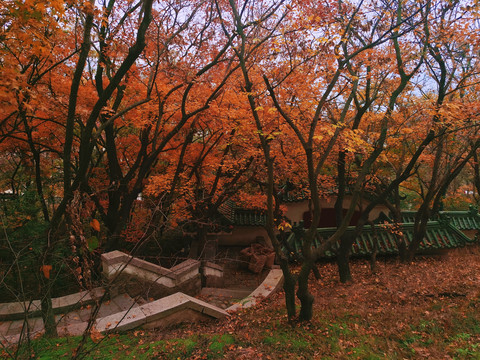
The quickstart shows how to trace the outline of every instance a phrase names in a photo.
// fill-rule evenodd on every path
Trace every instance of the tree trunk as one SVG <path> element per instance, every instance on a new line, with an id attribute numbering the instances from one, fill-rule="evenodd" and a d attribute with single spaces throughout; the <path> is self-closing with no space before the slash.
<path id="1" fill-rule="evenodd" d="M 343 222 L 343 202 L 346 190 L 345 167 L 345 161 L 346 155 L 344 151 L 341 151 L 338 156 L 337 169 L 338 173 L 337 177 L 338 191 L 337 198 L 334 206 L 335 210 L 336 223 L 337 227 Z M 344 234 L 341 238 L 336 259 L 341 283 L 344 283 L 352 281 L 352 277 L 349 264 L 349 254 L 352 243 Z"/>
<path id="2" fill-rule="evenodd" d="M 404 235 L 397 235 L 397 246 L 399 250 L 399 256 L 400 262 L 405 263 L 407 262 L 408 255 L 407 252 L 407 248 Z"/>
<path id="3" fill-rule="evenodd" d="M 394 216 L 395 226 L 401 226 L 403 222 L 401 211 L 401 199 L 400 195 L 399 186 L 397 186 L 394 191 L 395 202 L 394 206 L 389 206 L 390 209 Z M 398 230 L 395 234 L 395 239 L 397 247 L 399 252 L 399 256 L 400 262 L 405 263 L 407 262 L 408 255 L 407 252 L 407 245 L 405 235 L 402 231 L 398 232 Z M 399 176 L 397 173 L 397 179 Z"/>
<path id="4" fill-rule="evenodd" d="M 311 260 L 306 260 L 303 265 L 298 278 L 298 285 L 297 296 L 300 301 L 301 305 L 299 316 L 299 321 L 310 321 L 313 316 L 313 310 L 314 296 L 309 292 L 308 285 L 308 280 L 311 269 L 314 264 Z"/>
<path id="5" fill-rule="evenodd" d="M 43 274 L 39 274 L 40 278 L 39 285 L 39 292 L 41 300 L 41 316 L 44 324 L 45 334 L 46 337 L 54 338 L 58 336 L 55 318 L 52 305 L 51 294 L 51 280 L 46 278 L 45 278 Z"/>
<path id="6" fill-rule="evenodd" d="M 198 249 L 197 250 L 197 258 L 205 258 L 205 253 L 207 242 L 207 228 L 204 226 L 200 226 L 197 232 Z"/>
<path id="7" fill-rule="evenodd" d="M 352 245 L 352 242 L 348 236 L 347 238 L 344 234 L 341 239 L 339 249 L 336 257 L 340 280 L 341 283 L 345 283 L 350 282 L 353 280 L 350 269 L 349 262 L 350 249 Z"/>
<path id="8" fill-rule="evenodd" d="M 374 242 L 374 244 L 371 255 L 370 260 L 370 266 L 371 272 L 375 274 L 377 271 L 377 263 L 378 245 L 378 240 Z"/>
<path id="9" fill-rule="evenodd" d="M 406 253 L 406 261 L 410 263 L 413 259 L 418 249 L 420 244 L 424 238 L 426 234 L 428 220 L 430 216 L 430 211 L 427 204 L 424 202 L 418 211 L 415 219 L 414 230 L 412 241 L 409 246 Z"/>
<path id="10" fill-rule="evenodd" d="M 287 314 L 288 319 L 290 320 L 294 319 L 296 315 L 295 292 L 296 281 L 289 270 L 288 265 L 288 261 L 289 260 L 285 259 L 280 261 L 280 266 L 284 275 L 284 282 L 283 287 L 285 294 L 285 299 Z"/>
<path id="11" fill-rule="evenodd" d="M 107 252 L 121 249 L 125 246 L 124 231 L 125 230 L 131 214 L 135 201 L 140 193 L 139 189 L 136 187 L 128 192 L 121 189 L 116 190 L 116 196 L 112 196 L 113 202 L 109 203 L 106 216 L 103 219 L 105 220 L 105 224 L 108 230 L 108 235 L 104 247 Z M 151 227 L 147 228 L 141 239 L 137 239 L 143 241 L 151 236 L 158 223 L 152 220 L 150 221 Z"/>

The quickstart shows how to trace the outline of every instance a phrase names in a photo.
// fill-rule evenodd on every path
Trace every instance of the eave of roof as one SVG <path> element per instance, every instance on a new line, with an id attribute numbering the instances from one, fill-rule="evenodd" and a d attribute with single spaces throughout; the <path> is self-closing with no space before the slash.
<path id="1" fill-rule="evenodd" d="M 476 208 L 471 207 L 469 211 L 440 211 L 438 216 L 435 217 L 431 220 L 436 220 L 441 219 L 449 222 L 453 225 L 460 230 L 480 230 L 480 215 Z M 402 218 L 403 222 L 408 223 L 413 223 L 415 219 L 416 211 L 402 211 Z"/>
<path id="2" fill-rule="evenodd" d="M 377 255 L 387 255 L 398 254 L 399 251 L 395 234 L 384 225 L 379 224 L 373 227 L 369 226 L 365 226 L 360 236 L 355 239 L 352 246 L 351 253 L 354 256 L 371 255 L 377 243 Z M 462 247 L 474 241 L 465 235 L 453 225 L 443 221 L 430 221 L 427 225 L 427 232 L 419 247 L 419 252 L 422 252 L 441 249 L 448 249 Z M 314 247 L 318 247 L 336 231 L 336 228 L 319 228 L 317 231 L 317 236 L 314 241 Z M 298 236 L 298 232 L 292 231 L 287 238 L 290 248 L 298 254 L 301 254 L 301 240 Z M 411 243 L 413 236 L 414 223 L 405 223 L 400 225 L 407 247 Z M 324 255 L 327 257 L 334 257 L 339 247 L 338 242 Z M 353 235 L 356 227 L 352 226 L 346 230 L 346 235 Z"/>

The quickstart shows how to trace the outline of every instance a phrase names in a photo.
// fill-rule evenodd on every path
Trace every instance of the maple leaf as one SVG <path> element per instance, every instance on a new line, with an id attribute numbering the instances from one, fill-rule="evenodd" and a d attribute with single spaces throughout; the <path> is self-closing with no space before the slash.
<path id="1" fill-rule="evenodd" d="M 94 343 L 98 343 L 100 340 L 104 338 L 104 335 L 99 332 L 95 327 L 92 327 L 91 331 L 90 332 L 90 337 Z"/>
<path id="2" fill-rule="evenodd" d="M 93 219 L 90 223 L 90 225 L 95 231 L 99 232 L 100 230 L 100 224 L 98 220 L 97 219 Z"/>
<path id="3" fill-rule="evenodd" d="M 40 270 L 43 274 L 46 279 L 50 279 L 50 272 L 52 269 L 52 265 L 42 265 L 40 268 Z"/>

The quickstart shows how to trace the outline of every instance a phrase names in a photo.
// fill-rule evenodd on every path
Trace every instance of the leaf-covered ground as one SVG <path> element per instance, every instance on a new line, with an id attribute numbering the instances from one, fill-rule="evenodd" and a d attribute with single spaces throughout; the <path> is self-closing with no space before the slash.
<path id="1" fill-rule="evenodd" d="M 377 272 L 373 275 L 367 260 L 355 260 L 351 267 L 356 282 L 350 284 L 340 284 L 337 279 L 336 265 L 328 263 L 319 265 L 322 280 L 312 280 L 312 291 L 315 296 L 315 316 L 312 322 L 291 325 L 287 322 L 282 293 L 262 302 L 257 308 L 245 310 L 225 320 L 193 325 L 181 325 L 168 330 L 146 331 L 136 331 L 124 334 L 110 335 L 87 344 L 85 358 L 92 359 L 317 359 L 480 359 L 480 250 L 477 246 L 453 251 L 443 256 L 419 257 L 411 265 L 401 264 L 394 259 L 380 260 L 377 264 Z M 34 342 L 31 350 L 26 351 L 24 355 L 33 354 L 41 359 L 71 357 L 73 349 L 78 342 L 78 338 L 50 340 L 41 339 Z"/>

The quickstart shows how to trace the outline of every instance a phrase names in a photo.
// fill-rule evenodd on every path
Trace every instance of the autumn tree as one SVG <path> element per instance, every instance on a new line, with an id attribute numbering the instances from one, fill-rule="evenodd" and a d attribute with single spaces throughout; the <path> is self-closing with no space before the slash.
<path id="1" fill-rule="evenodd" d="M 238 106 L 238 95 L 229 87 L 204 114 L 197 119 L 186 132 L 185 140 L 181 146 L 178 156 L 168 160 L 162 158 L 161 172 L 157 165 L 146 189 L 146 194 L 152 196 L 167 196 L 172 191 L 171 217 L 169 227 L 183 228 L 186 233 L 196 233 L 195 239 L 191 245 L 190 257 L 203 257 L 208 234 L 218 232 L 227 224 L 222 224 L 222 215 L 220 208 L 229 200 L 241 201 L 243 189 L 255 176 L 258 160 L 256 148 L 251 149 L 251 139 L 253 135 L 243 121 L 242 108 Z M 228 107 L 231 111 L 222 111 Z M 176 189 L 171 188 L 176 183 Z M 249 206 L 255 205 L 249 202 Z"/>
<path id="2" fill-rule="evenodd" d="M 128 44 L 128 54 L 123 56 L 103 92 L 96 100 L 88 96 L 85 103 L 79 101 L 80 91 L 85 80 L 83 76 L 92 44 L 92 29 L 102 21 L 93 2 L 73 3 L 68 6 L 62 2 L 37 3 L 33 2 L 19 3 L 7 2 L 2 25 L 6 31 L 2 42 L 3 63 L 2 71 L 9 80 L 2 88 L 2 102 L 8 102 L 8 107 L 3 107 L 1 120 L 3 139 L 15 139 L 31 153 L 36 188 L 45 221 L 49 223 L 49 231 L 45 235 L 44 250 L 40 260 L 42 269 L 52 265 L 51 253 L 63 236 L 60 226 L 75 191 L 82 189 L 88 182 L 90 163 L 95 146 L 97 120 L 101 112 L 145 47 L 145 35 L 151 20 L 152 1 L 146 0 L 133 8 L 118 6 L 119 11 L 124 10 L 125 17 L 136 17 L 138 26 L 134 38 Z M 43 161 L 45 152 L 53 153 L 56 158 L 62 160 L 63 184 L 60 194 L 62 199 L 50 215 L 46 204 L 44 186 Z M 42 311 L 47 335 L 56 335 L 56 329 L 51 306 L 49 277 L 46 272 L 44 282 L 41 286 Z M 62 109 L 50 107 L 45 95 L 62 103 Z M 80 36 L 69 36 L 63 29 L 63 26 Z M 60 146 L 50 146 L 54 138 Z M 75 163 L 72 155 L 78 152 Z M 78 116 L 81 103 L 82 115 Z"/>
<path id="3" fill-rule="evenodd" d="M 269 30 L 255 33 L 255 38 L 244 30 L 253 15 L 238 8 L 234 2 L 230 2 L 232 17 L 241 39 L 239 46 L 235 48 L 244 78 L 244 88 L 256 127 L 266 163 L 268 184 L 267 201 L 268 222 L 267 229 L 281 259 L 280 245 L 276 239 L 273 220 L 274 156 L 271 151 L 274 140 L 259 110 L 268 107 L 273 107 L 286 125 L 294 135 L 293 139 L 303 151 L 303 160 L 312 206 L 312 224 L 318 224 L 321 212 L 318 184 L 321 171 L 336 143 L 345 129 L 344 122 L 356 94 L 359 78 L 350 74 L 348 68 L 351 61 L 364 52 L 386 43 L 391 37 L 396 45 L 397 38 L 413 28 L 403 22 L 401 5 L 390 19 L 388 11 L 380 12 L 378 23 L 387 21 L 389 25 L 381 28 L 374 26 L 371 34 L 362 44 L 354 35 L 363 26 L 370 27 L 361 23 L 361 8 L 342 3 L 336 7 L 330 7 L 325 4 L 298 5 L 297 11 L 290 12 L 290 6 L 282 11 L 280 5 L 271 8 L 271 12 L 262 12 L 258 17 L 275 14 L 279 18 L 288 17 L 290 29 L 281 29 L 283 36 L 277 36 L 278 20 L 272 21 Z M 398 44 L 395 48 L 400 80 L 393 92 L 384 115 L 380 119 L 380 125 L 374 143 L 364 161 L 354 187 L 354 199 L 335 235 L 326 241 L 322 247 L 314 252 L 311 245 L 317 232 L 314 225 L 305 233 L 303 241 L 303 264 L 298 279 L 297 295 L 301 302 L 300 319 L 309 320 L 312 316 L 313 297 L 308 291 L 308 278 L 317 257 L 337 242 L 348 225 L 360 196 L 363 183 L 372 164 L 382 152 L 391 115 L 397 98 L 404 89 L 415 72 L 406 73 Z M 270 39 L 270 49 L 281 54 L 274 59 L 279 64 L 285 64 L 283 69 L 280 65 L 274 70 L 257 70 L 252 63 L 258 48 L 254 45 Z M 294 295 L 297 279 L 291 274 L 286 261 L 280 260 L 286 280 L 284 285 L 289 318 L 295 317 Z M 327 106 L 332 98 L 342 96 L 345 100 L 343 107 L 336 118 L 324 121 Z M 264 85 L 269 98 L 262 96 Z M 293 75 L 301 76 L 301 86 L 297 86 L 299 79 Z M 306 42 L 296 42 L 298 35 Z"/>
<path id="4" fill-rule="evenodd" d="M 355 113 L 352 128 L 366 131 L 366 134 L 385 131 L 389 135 L 381 140 L 382 148 L 367 170 L 363 165 L 356 173 L 366 169 L 369 173 L 362 178 L 363 184 L 358 183 L 359 176 L 350 174 L 350 178 L 356 178 L 356 186 L 360 185 L 362 196 L 370 200 L 365 208 L 360 209 L 360 216 L 354 234 L 350 236 L 342 236 L 337 256 L 340 279 L 343 283 L 352 280 L 349 264 L 349 256 L 353 242 L 368 221 L 370 211 L 378 204 L 386 201 L 386 197 L 395 189 L 392 183 L 388 190 L 384 188 L 378 189 L 377 173 L 384 165 L 387 150 L 396 145 L 391 142 L 406 124 L 402 124 L 398 128 L 398 103 L 413 91 L 412 78 L 417 75 L 423 64 L 429 35 L 425 33 L 427 19 L 425 14 L 429 12 L 429 2 L 410 8 L 406 11 L 399 5 L 396 19 L 398 27 L 394 29 L 390 47 L 376 47 L 375 62 L 370 59 L 366 61 L 360 57 L 355 58 L 348 68 L 352 76 L 359 77 L 364 80 L 359 96 L 355 94 Z M 339 153 L 337 164 L 338 195 L 335 205 L 337 223 L 340 224 L 343 218 L 342 205 L 347 183 L 345 150 Z M 414 30 L 415 39 L 411 40 L 411 34 L 400 38 L 400 28 L 404 31 Z M 355 35 L 356 40 L 365 44 L 365 40 L 358 31 Z M 398 174 L 397 187 L 400 178 L 404 179 L 408 177 L 408 172 Z M 412 163 L 407 166 L 410 170 L 420 154 L 416 154 L 412 159 Z M 360 159 L 350 157 L 352 165 Z M 377 122 L 384 124 L 385 128 L 378 128 Z M 361 149 L 357 152 L 362 157 L 366 156 Z M 382 108 L 386 108 L 386 112 L 378 112 Z M 377 76 L 371 76 L 372 70 Z M 364 150 L 369 145 L 360 147 Z M 372 36 L 367 33 L 362 36 Z"/>
<path id="5" fill-rule="evenodd" d="M 408 258 L 412 259 L 426 231 L 426 224 L 429 218 L 439 210 L 443 198 L 450 184 L 474 155 L 479 145 L 477 138 L 478 131 L 475 107 L 464 105 L 476 101 L 476 97 L 472 93 L 471 85 L 477 83 L 478 67 L 478 62 L 476 58 L 475 41 L 472 43 L 471 35 L 478 33 L 474 29 L 474 4 L 465 5 L 459 2 L 447 3 L 439 2 L 434 9 L 435 19 L 429 22 L 429 29 L 431 36 L 428 49 L 429 57 L 427 64 L 431 78 L 435 83 L 434 95 L 436 99 L 431 110 L 433 123 L 431 131 L 435 131 L 436 137 L 431 144 L 433 149 L 429 151 L 431 159 L 428 180 L 423 177 L 419 187 L 422 193 L 422 201 L 415 218 L 414 238 L 408 249 Z M 426 97 L 430 97 L 430 93 L 425 92 Z"/>
<path id="6" fill-rule="evenodd" d="M 423 163 L 428 169 L 432 169 L 432 162 L 425 160 L 429 146 L 433 146 L 439 138 L 446 134 L 439 130 L 437 119 L 433 116 L 429 120 L 428 116 L 434 115 L 436 111 L 424 111 L 432 106 L 428 103 L 430 95 L 444 101 L 443 91 L 431 91 L 428 96 L 425 89 L 430 85 L 423 82 L 420 87 L 420 82 L 425 80 L 425 74 L 429 73 L 432 47 L 430 41 L 421 40 L 427 45 L 425 56 L 429 61 L 425 61 L 425 65 L 412 82 L 417 86 L 407 97 L 402 97 L 398 112 L 394 118 L 398 125 L 393 125 L 394 136 L 387 141 L 388 148 L 383 160 L 377 165 L 375 171 L 372 175 L 375 180 L 373 184 L 374 194 L 373 199 L 363 211 L 359 221 L 354 235 L 347 244 L 346 248 L 350 248 L 352 240 L 362 231 L 363 226 L 367 221 L 369 212 L 379 203 L 384 203 L 390 206 L 396 222 L 401 222 L 400 205 L 401 200 L 400 191 L 403 182 L 411 178 Z M 449 136 L 466 139 L 470 138 L 465 131 L 475 131 L 475 122 L 472 118 L 474 111 L 469 114 L 464 113 L 456 119 L 462 118 L 468 122 L 468 127 L 461 121 L 455 126 L 449 126 Z M 458 166 L 454 171 L 453 164 L 445 168 L 450 174 L 449 180 L 443 182 L 445 190 L 465 164 L 459 160 L 465 160 L 466 153 L 463 151 L 463 155 L 459 154 L 455 161 Z M 462 84 L 457 90 L 452 88 L 453 92 L 465 90 L 473 81 L 466 81 L 475 71 L 454 77 Z M 403 260 L 407 257 L 406 241 L 401 234 L 397 234 L 397 241 Z M 431 18 L 424 26 L 423 37 L 428 39 L 431 35 Z M 439 9 L 449 8 L 436 3 L 431 5 L 437 8 L 431 9 L 430 5 L 422 11 L 433 13 Z M 411 244 L 409 253 L 410 259 L 413 255 L 414 243 L 423 239 L 424 233 Z M 464 69 L 468 68 L 472 71 L 473 62 L 467 61 L 468 66 L 458 66 Z M 418 88 L 424 89 L 423 99 L 418 98 Z M 393 196 L 394 204 L 390 204 L 388 196 Z M 393 170 L 393 174 L 387 175 L 389 167 Z M 458 108 L 453 103 L 449 109 Z M 467 146 L 476 144 L 467 141 Z M 417 31 L 414 36 L 418 36 L 422 33 Z M 342 280 L 348 280 L 348 276 Z M 435 124 L 430 123 L 433 119 Z"/>
<path id="7" fill-rule="evenodd" d="M 478 196 L 480 193 L 480 168 L 479 157 L 478 152 L 477 152 L 473 154 L 470 164 L 472 175 L 472 182 L 474 186 L 475 198 L 476 204 L 480 204 L 480 200 Z"/>
<path id="8" fill-rule="evenodd" d="M 155 20 L 149 35 L 150 41 L 139 65 L 130 70 L 128 78 L 119 87 L 107 110 L 101 116 L 104 136 L 98 138 L 96 147 L 104 150 L 99 152 L 98 158 L 106 156 L 107 195 L 103 190 L 105 184 L 90 189 L 100 215 L 108 230 L 107 249 L 118 248 L 134 202 L 142 191 L 149 176 L 164 152 L 171 152 L 166 156 L 170 158 L 176 149 L 183 149 L 191 143 L 201 117 L 201 113 L 207 110 L 219 95 L 228 78 L 234 70 L 228 66 L 228 52 L 232 39 L 227 39 L 222 43 L 217 41 L 213 24 L 215 13 L 211 11 L 211 3 L 203 2 L 196 5 L 165 3 L 165 8 L 154 8 Z M 103 29 L 110 37 L 101 35 L 100 51 L 103 57 L 102 63 L 98 64 L 94 81 L 98 93 L 102 92 L 102 81 L 109 81 L 112 65 L 111 46 L 118 46 L 113 30 Z M 174 193 L 179 181 L 178 175 L 171 184 L 163 208 L 168 210 L 174 200 Z M 179 169 L 184 161 L 180 157 L 176 165 Z M 180 130 L 186 126 L 190 128 L 186 133 Z"/>

